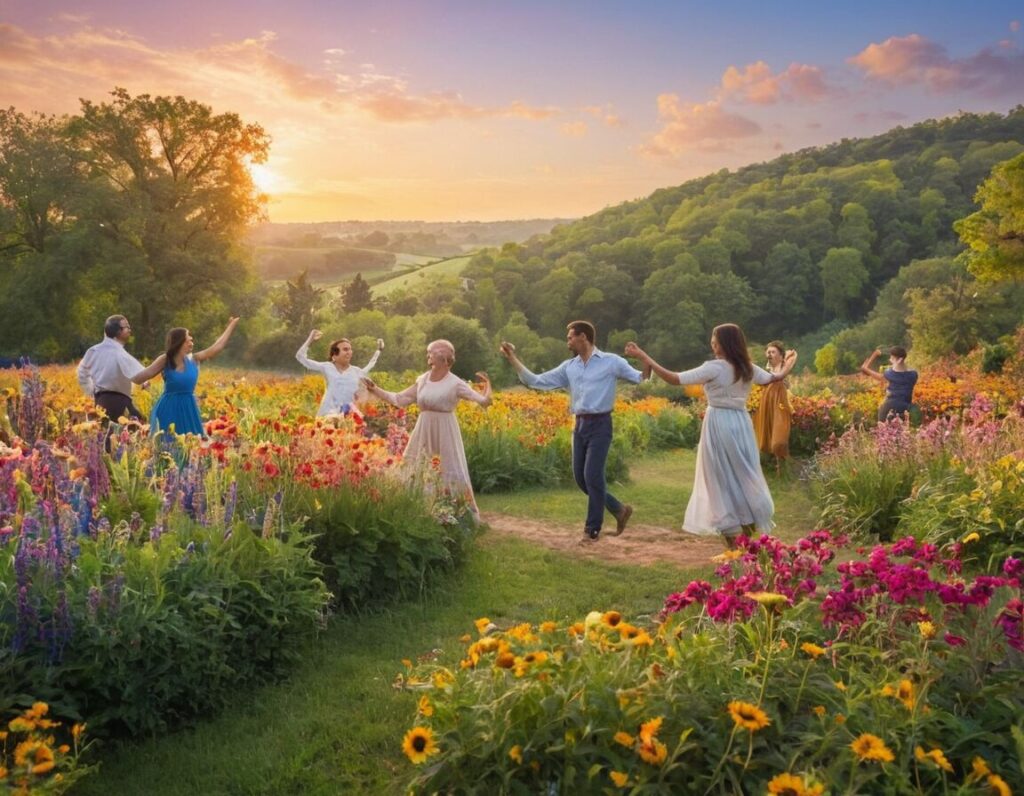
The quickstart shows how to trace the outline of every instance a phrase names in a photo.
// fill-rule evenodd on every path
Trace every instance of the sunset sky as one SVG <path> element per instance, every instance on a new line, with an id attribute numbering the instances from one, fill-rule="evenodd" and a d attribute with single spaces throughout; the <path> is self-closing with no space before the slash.
<path id="1" fill-rule="evenodd" d="M 270 196 L 269 217 L 278 222 L 360 219 L 484 220 L 581 216 L 715 170 L 770 159 L 778 154 L 964 111 L 1005 111 L 1024 101 L 1024 4 L 1018 2 L 861 2 L 846 4 L 811 2 L 515 2 L 382 2 L 335 0 L 163 2 L 0 0 L 0 106 L 51 113 L 75 113 L 79 97 L 101 102 L 116 85 L 135 93 L 180 94 L 261 124 L 272 136 L 271 157 L 255 176 Z"/>

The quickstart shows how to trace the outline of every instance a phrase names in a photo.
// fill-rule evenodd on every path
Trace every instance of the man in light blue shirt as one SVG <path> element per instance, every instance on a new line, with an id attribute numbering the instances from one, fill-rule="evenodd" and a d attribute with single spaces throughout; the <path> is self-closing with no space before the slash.
<path id="1" fill-rule="evenodd" d="M 521 381 L 529 387 L 542 390 L 568 389 L 570 396 L 570 410 L 575 416 L 573 436 L 573 474 L 578 487 L 588 495 L 588 508 L 582 544 L 597 542 L 602 526 L 604 508 L 616 517 L 617 523 L 613 536 L 623 532 L 633 510 L 631 505 L 621 503 L 606 489 L 605 466 L 612 439 L 611 413 L 614 407 L 616 380 L 621 379 L 638 384 L 644 376 L 620 356 L 602 351 L 595 347 L 596 329 L 589 321 L 575 321 L 567 325 L 567 346 L 576 355 L 555 368 L 540 374 L 533 373 L 519 360 L 511 343 L 502 342 L 500 350 L 516 370 Z"/>

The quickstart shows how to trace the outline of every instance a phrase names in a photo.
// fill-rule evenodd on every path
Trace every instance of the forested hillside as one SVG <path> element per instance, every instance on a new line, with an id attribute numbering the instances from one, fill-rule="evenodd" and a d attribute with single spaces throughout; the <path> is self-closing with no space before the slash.
<path id="1" fill-rule="evenodd" d="M 967 114 L 783 156 L 770 162 L 716 173 L 554 228 L 550 233 L 478 252 L 460 274 L 432 273 L 397 289 L 372 293 L 359 273 L 355 289 L 316 286 L 309 259 L 325 258 L 321 237 L 329 227 L 305 230 L 316 240 L 289 241 L 273 286 L 254 278 L 251 244 L 265 205 L 245 165 L 265 158 L 270 144 L 261 128 L 182 97 L 134 97 L 118 89 L 109 103 L 86 102 L 76 116 L 50 117 L 0 110 L 0 356 L 69 360 L 98 338 L 103 317 L 123 312 L 133 320 L 136 350 L 152 356 L 169 326 L 186 325 L 202 340 L 216 334 L 230 313 L 245 317 L 230 356 L 253 364 L 282 366 L 314 324 L 330 335 L 352 337 L 358 349 L 372 348 L 379 336 L 389 340 L 381 368 L 419 367 L 425 340 L 435 335 L 457 341 L 463 375 L 496 363 L 495 341 L 512 339 L 531 366 L 549 366 L 564 355 L 564 326 L 578 316 L 596 321 L 601 345 L 615 349 L 634 336 L 667 365 L 688 365 L 706 355 L 710 328 L 726 320 L 743 324 L 753 345 L 777 338 L 802 350 L 802 363 L 826 372 L 849 370 L 873 347 L 909 343 L 916 361 L 963 353 L 1013 331 L 1024 314 L 1024 289 L 1019 278 L 980 282 L 969 272 L 954 224 L 976 211 L 975 192 L 988 179 L 990 198 L 1015 218 L 1024 199 L 1005 185 L 1024 183 L 1024 168 L 990 179 L 994 167 L 1024 153 L 1024 105 L 1006 114 Z M 417 225 L 369 230 L 332 229 L 333 234 L 355 234 L 392 268 L 389 246 L 408 245 Z M 511 233 L 542 222 L 424 226 L 433 235 Z M 993 222 L 979 216 L 963 239 L 983 242 Z"/>
<path id="2" fill-rule="evenodd" d="M 958 345 L 962 347 L 999 335 L 1020 321 L 1022 293 L 1012 287 L 965 289 L 971 276 L 952 258 L 962 249 L 951 224 L 974 210 L 973 194 L 995 165 L 1024 151 L 1024 106 L 1004 115 L 964 115 L 893 130 L 877 137 L 805 150 L 733 172 L 723 171 L 610 208 L 521 245 L 478 254 L 463 276 L 474 278 L 478 315 L 486 325 L 501 326 L 501 316 L 517 310 L 540 336 L 561 336 L 565 322 L 576 316 L 590 317 L 615 344 L 635 332 L 655 355 L 674 362 L 689 361 L 706 349 L 706 336 L 712 325 L 728 320 L 743 323 L 754 341 L 803 339 L 816 349 L 836 333 L 840 368 L 867 347 L 904 342 L 917 314 L 951 299 L 949 286 L 961 280 L 960 301 L 967 295 L 977 304 L 974 328 Z"/>

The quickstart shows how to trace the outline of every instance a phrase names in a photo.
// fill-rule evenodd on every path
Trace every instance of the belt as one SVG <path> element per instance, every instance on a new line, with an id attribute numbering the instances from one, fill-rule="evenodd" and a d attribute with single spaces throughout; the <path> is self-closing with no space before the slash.
<path id="1" fill-rule="evenodd" d="M 578 419 L 591 419 L 608 417 L 612 414 L 609 410 L 608 412 L 590 413 L 578 413 L 574 416 Z"/>
<path id="2" fill-rule="evenodd" d="M 127 394 L 119 391 L 111 390 L 98 390 L 94 393 L 94 397 L 106 394 L 123 395 L 121 396 L 131 397 Z"/>

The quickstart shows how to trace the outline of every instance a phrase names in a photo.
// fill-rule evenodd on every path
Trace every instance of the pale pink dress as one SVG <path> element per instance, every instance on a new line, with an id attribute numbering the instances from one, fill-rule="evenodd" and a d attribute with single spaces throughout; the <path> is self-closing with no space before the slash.
<path id="1" fill-rule="evenodd" d="M 419 416 L 404 453 L 404 465 L 421 471 L 435 455 L 439 457 L 441 481 L 455 494 L 463 494 L 475 518 L 479 516 L 473 492 L 460 429 L 454 412 L 459 400 L 469 400 L 486 407 L 492 400 L 475 391 L 463 380 L 451 373 L 438 381 L 431 381 L 428 372 L 418 377 L 413 385 L 398 393 L 378 390 L 376 394 L 395 406 L 406 407 L 414 403 L 419 407 Z"/>

